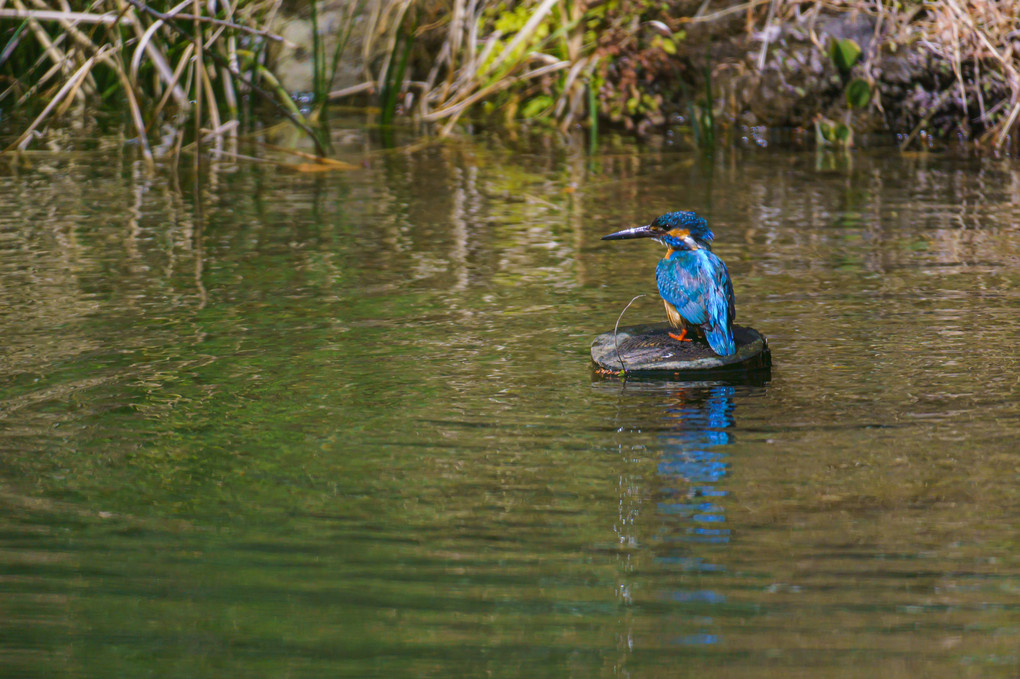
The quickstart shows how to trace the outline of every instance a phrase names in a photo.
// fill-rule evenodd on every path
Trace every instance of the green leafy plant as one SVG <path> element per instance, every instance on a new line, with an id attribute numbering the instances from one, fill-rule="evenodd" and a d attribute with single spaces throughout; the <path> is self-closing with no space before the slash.
<path id="1" fill-rule="evenodd" d="M 853 39 L 833 39 L 830 44 L 829 56 L 841 74 L 845 77 L 849 74 L 854 65 L 860 58 L 861 54 L 861 50 L 859 46 Z"/>
<path id="2" fill-rule="evenodd" d="M 862 109 L 868 106 L 872 95 L 871 86 L 867 81 L 862 78 L 855 78 L 849 82 L 845 90 L 846 101 L 851 108 Z"/>
<path id="3" fill-rule="evenodd" d="M 864 109 L 869 105 L 872 95 L 872 87 L 868 81 L 860 77 L 849 79 L 853 68 L 860 59 L 862 52 L 858 44 L 852 39 L 835 39 L 830 42 L 829 55 L 845 84 L 843 95 L 849 109 Z M 815 119 L 816 139 L 820 145 L 831 144 L 846 146 L 852 145 L 852 129 L 848 122 L 828 124 Z"/>
<path id="4" fill-rule="evenodd" d="M 848 147 L 853 145 L 853 131 L 851 127 L 844 123 L 833 121 L 818 115 L 814 120 L 815 135 L 816 145 L 820 147 L 835 146 Z"/>

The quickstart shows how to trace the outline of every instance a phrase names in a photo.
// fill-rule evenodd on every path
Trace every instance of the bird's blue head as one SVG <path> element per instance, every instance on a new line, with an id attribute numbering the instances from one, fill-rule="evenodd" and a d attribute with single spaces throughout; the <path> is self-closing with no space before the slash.
<path id="1" fill-rule="evenodd" d="M 655 240 L 674 250 L 694 250 L 700 248 L 710 249 L 710 244 L 714 237 L 705 220 L 692 211 L 676 211 L 660 215 L 650 224 L 620 231 L 604 236 L 602 240 L 611 240 L 647 237 Z"/>

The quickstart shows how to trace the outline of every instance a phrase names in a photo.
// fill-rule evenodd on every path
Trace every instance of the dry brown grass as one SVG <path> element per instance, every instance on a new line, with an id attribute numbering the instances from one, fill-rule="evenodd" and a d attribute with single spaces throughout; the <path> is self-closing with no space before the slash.
<path id="1" fill-rule="evenodd" d="M 673 18 L 683 26 L 731 20 L 743 14 L 748 32 L 784 22 L 807 21 L 832 13 L 863 13 L 873 17 L 877 39 L 861 61 L 871 83 L 880 79 L 881 56 L 906 48 L 931 55 L 935 63 L 948 65 L 956 79 L 956 89 L 951 92 L 943 81 L 935 103 L 961 108 L 960 127 L 979 135 L 981 143 L 1000 148 L 1018 124 L 1020 108 L 1020 0 L 941 0 L 937 2 L 906 1 L 894 4 L 886 0 L 751 0 L 744 2 L 702 4 L 694 16 Z M 550 112 L 565 126 L 587 117 L 589 101 L 583 95 L 597 73 L 599 54 L 597 46 L 583 42 L 583 24 L 590 19 L 589 11 L 601 3 L 536 0 L 512 4 L 511 9 L 526 5 L 530 20 L 516 31 L 504 34 L 493 19 L 492 3 L 473 0 L 448 0 L 445 13 L 432 12 L 433 24 L 416 30 L 445 31 L 427 73 L 411 74 L 401 86 L 419 119 L 437 124 L 440 135 L 448 132 L 460 117 L 477 104 L 499 100 L 509 114 L 516 111 L 513 99 L 502 92 L 533 92 L 541 86 L 552 93 L 557 104 Z M 392 54 L 401 22 L 411 13 L 429 4 L 426 0 L 387 0 L 376 7 L 369 22 L 370 34 Z M 371 81 L 335 94 L 339 97 L 383 87 L 387 61 Z M 641 3 L 621 3 L 615 11 L 643 11 Z M 539 29 L 558 31 L 556 41 L 541 37 Z M 926 117 L 917 124 L 919 129 L 929 121 Z M 619 54 L 609 58 L 622 59 L 628 54 Z M 767 47 L 763 45 L 759 69 Z"/>
<path id="2" fill-rule="evenodd" d="M 68 0 L 0 0 L 0 22 L 21 22 L 19 41 L 32 43 L 36 59 L 25 76 L 12 79 L 0 93 L 0 106 L 18 108 L 31 100 L 42 101 L 34 120 L 9 148 L 25 148 L 54 119 L 74 106 L 99 102 L 113 75 L 147 159 L 153 157 L 149 143 L 159 125 L 174 124 L 178 151 L 186 135 L 182 120 L 198 122 L 190 137 L 207 140 L 219 151 L 237 135 L 242 100 L 263 99 L 311 134 L 302 115 L 265 63 L 263 45 L 283 39 L 269 31 L 283 0 L 185 0 L 176 4 L 161 0 L 161 11 L 139 0 L 95 0 L 72 11 Z M 580 0 L 524 0 L 501 10 L 492 0 L 353 0 L 345 20 L 348 32 L 359 10 L 365 82 L 331 94 L 333 100 L 360 93 L 396 91 L 403 109 L 445 134 L 467 113 L 482 103 L 496 103 L 510 119 L 539 95 L 548 103 L 540 113 L 565 127 L 588 118 L 599 97 L 591 95 L 620 86 L 605 76 L 607 60 L 625 61 L 628 55 L 604 51 L 584 32 L 602 3 Z M 878 53 L 907 47 L 923 50 L 951 67 L 957 91 L 943 84 L 945 98 L 959 97 L 964 115 L 989 146 L 1001 147 L 1020 119 L 1020 0 L 948 0 L 892 4 L 886 0 L 752 0 L 740 3 L 717 3 L 694 17 L 674 17 L 677 24 L 721 21 L 745 14 L 748 30 L 832 12 L 860 12 L 874 17 L 878 40 L 861 62 L 872 83 L 882 75 L 875 71 Z M 406 72 L 396 66 L 410 45 L 430 44 L 426 68 Z M 661 21 L 639 21 L 644 3 L 620 3 L 617 12 L 636 11 L 632 32 L 650 30 Z M 517 23 L 502 20 L 515 11 L 523 18 Z M 10 46 L 0 45 L 0 69 Z M 320 63 L 318 73 L 324 81 L 329 74 Z"/>
<path id="3" fill-rule="evenodd" d="M 269 102 L 284 115 L 315 138 L 287 93 L 266 91 L 276 83 L 262 61 L 265 42 L 284 40 L 268 29 L 283 0 L 223 0 L 144 3 L 139 0 L 96 0 L 74 12 L 67 1 L 11 0 L 10 7 L 0 0 L 0 21 L 19 26 L 6 47 L 0 47 L 0 68 L 7 59 L 19 59 L 20 69 L 9 69 L 5 87 L 0 93 L 0 104 L 19 110 L 28 105 L 46 103 L 7 150 L 24 149 L 53 121 L 75 104 L 100 108 L 115 89 L 125 103 L 144 158 L 153 161 L 150 140 L 169 124 L 175 139 L 162 150 L 167 153 L 179 152 L 186 134 L 220 152 L 238 136 L 241 97 Z M 190 119 L 195 127 L 185 127 Z"/>
<path id="4" fill-rule="evenodd" d="M 984 138 L 999 147 L 1016 124 L 1020 106 L 1020 0 L 944 0 L 926 7 L 922 16 L 903 29 L 910 31 L 940 58 L 950 63 L 957 79 L 965 109 L 974 108 L 980 120 L 989 124 Z M 1007 98 L 986 103 L 983 93 L 983 80 L 993 81 L 1009 94 Z M 968 101 L 966 80 L 977 81 L 978 87 L 973 89 L 976 101 Z M 1003 112 L 994 121 L 991 116 Z"/>
<path id="5" fill-rule="evenodd" d="M 557 88 L 553 107 L 561 125 L 565 126 L 585 115 L 584 89 L 596 64 L 590 50 L 584 50 L 581 42 L 585 3 L 560 0 L 532 0 L 514 6 L 527 8 L 527 19 L 519 27 L 504 29 L 499 27 L 495 3 L 475 0 L 451 0 L 439 11 L 426 0 L 385 0 L 370 10 L 366 27 L 365 60 L 381 44 L 384 57 L 369 81 L 331 94 L 336 99 L 372 90 L 383 91 L 388 85 L 384 80 L 396 55 L 401 36 L 412 30 L 415 40 L 427 35 L 439 44 L 426 72 L 411 75 L 396 86 L 408 94 L 409 108 L 420 120 L 435 124 L 439 136 L 445 136 L 463 115 L 473 107 L 513 88 L 523 89 L 549 78 L 562 76 L 562 86 Z M 427 19 L 413 28 L 408 17 L 412 10 Z"/>
<path id="6" fill-rule="evenodd" d="M 957 91 L 943 90 L 938 101 L 944 104 L 953 98 L 961 102 L 967 126 L 983 130 L 979 142 L 1000 148 L 1016 125 L 1020 111 L 1020 0 L 940 0 L 936 2 L 903 2 L 894 7 L 886 0 L 824 0 L 810 5 L 790 0 L 771 0 L 770 7 L 778 19 L 787 21 L 822 12 L 859 12 L 875 17 L 875 32 L 879 37 L 870 53 L 864 55 L 864 67 L 873 81 L 882 75 L 873 70 L 880 50 L 895 52 L 904 48 L 914 48 L 929 52 L 937 63 L 949 64 L 955 78 Z"/>

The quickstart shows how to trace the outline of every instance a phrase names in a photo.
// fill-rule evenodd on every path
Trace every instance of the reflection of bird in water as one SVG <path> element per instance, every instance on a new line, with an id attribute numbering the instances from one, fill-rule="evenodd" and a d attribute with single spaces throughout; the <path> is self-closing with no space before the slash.
<path id="1" fill-rule="evenodd" d="M 723 508 L 710 498 L 725 497 L 727 492 L 715 486 L 727 475 L 728 467 L 722 447 L 732 442 L 731 434 L 725 430 L 734 425 L 733 387 L 718 385 L 705 388 L 680 389 L 675 394 L 675 402 L 667 411 L 668 417 L 676 423 L 669 433 L 664 434 L 664 454 L 657 471 L 661 476 L 681 479 L 690 484 L 681 501 L 660 503 L 659 510 L 667 514 L 682 516 L 693 523 L 689 530 L 688 540 L 719 543 L 728 541 L 729 531 L 720 524 L 726 523 Z"/>
<path id="2" fill-rule="evenodd" d="M 685 607 L 692 623 L 683 634 L 673 636 L 672 641 L 677 644 L 703 646 L 720 643 L 720 637 L 713 628 L 711 606 L 724 604 L 728 597 L 716 587 L 710 574 L 723 573 L 728 569 L 711 557 L 721 557 L 721 552 L 696 546 L 726 546 L 730 540 L 724 502 L 727 492 L 721 485 L 729 471 L 725 449 L 733 440 L 728 428 L 734 427 L 734 387 L 720 384 L 690 383 L 671 391 L 665 414 L 669 428 L 661 437 L 663 451 L 657 470 L 659 478 L 664 481 L 666 497 L 658 503 L 658 511 L 662 518 L 662 547 L 655 560 L 706 578 L 682 579 L 685 584 L 663 593 L 672 601 Z"/>
<path id="3" fill-rule="evenodd" d="M 725 263 L 711 251 L 710 244 L 714 237 L 705 220 L 693 213 L 680 211 L 667 213 L 658 217 L 650 224 L 620 231 L 604 236 L 603 240 L 651 238 L 667 246 L 666 256 L 657 264 L 656 277 L 659 292 L 664 302 L 668 319 L 672 326 L 681 330 L 680 335 L 670 334 L 675 340 L 686 341 L 688 332 L 704 335 L 712 349 L 722 357 L 735 353 L 732 329 L 735 312 L 734 294 L 731 280 Z"/>

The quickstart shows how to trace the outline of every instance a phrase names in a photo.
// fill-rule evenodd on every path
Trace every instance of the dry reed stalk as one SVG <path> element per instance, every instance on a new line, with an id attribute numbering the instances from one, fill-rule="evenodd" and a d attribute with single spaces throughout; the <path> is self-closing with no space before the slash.
<path id="1" fill-rule="evenodd" d="M 193 157 L 193 169 L 195 180 L 195 187 L 196 203 L 198 196 L 198 177 L 200 176 L 201 160 L 201 123 L 203 100 L 203 83 L 202 76 L 204 72 L 204 48 L 202 34 L 202 27 L 198 19 L 201 9 L 200 0 L 192 0 L 192 5 L 194 9 L 193 30 L 192 41 L 195 47 L 195 57 L 193 63 L 193 78 L 195 97 L 195 112 L 194 116 L 196 147 Z"/>
<path id="2" fill-rule="evenodd" d="M 350 170 L 357 170 L 358 166 L 342 161 L 327 157 L 311 154 L 294 149 L 287 148 L 261 141 L 255 140 L 255 144 L 264 148 L 318 163 L 331 166 L 337 169 Z"/>
<path id="3" fill-rule="evenodd" d="M 151 168 L 154 161 L 152 153 L 148 141 L 146 128 L 142 117 L 141 110 L 134 89 L 123 68 L 115 69 L 128 100 L 130 112 L 137 131 L 144 158 Z"/>
<path id="4" fill-rule="evenodd" d="M 376 37 L 376 33 L 379 23 L 380 17 L 384 9 L 385 2 L 370 3 L 371 9 L 369 16 L 365 20 L 364 40 L 362 46 L 361 65 L 362 63 L 362 74 L 366 80 L 376 80 L 370 69 Z"/>
<path id="5" fill-rule="evenodd" d="M 190 106 L 187 96 L 175 83 L 175 79 L 167 61 L 163 55 L 152 43 L 153 38 L 164 24 L 163 19 L 157 19 L 142 33 L 138 20 L 132 23 L 138 36 L 138 42 L 131 60 L 130 72 L 132 80 L 136 80 L 139 66 L 144 55 L 148 56 L 153 63 L 160 77 L 171 91 L 177 105 L 181 110 L 188 110 Z M 189 0 L 185 0 L 170 11 L 168 14 L 174 14 L 188 4 Z"/>
<path id="6" fill-rule="evenodd" d="M 574 87 L 581 84 L 578 79 L 583 71 L 590 77 L 597 59 L 593 56 L 581 58 L 575 62 L 568 73 L 563 86 L 563 91 L 556 104 L 554 115 L 560 122 L 561 129 L 565 129 L 572 124 L 579 106 L 576 102 L 569 102 L 568 98 L 575 99 L 582 94 L 583 87 Z"/>
<path id="7" fill-rule="evenodd" d="M 711 22 L 733 14 L 737 14 L 743 12 L 749 12 L 760 5 L 772 2 L 772 0 L 752 0 L 749 2 L 719 10 L 706 15 L 702 15 L 701 11 L 708 6 L 707 2 L 702 4 L 697 13 L 692 17 L 680 17 L 679 22 L 688 23 Z"/>
<path id="8" fill-rule="evenodd" d="M 484 59 L 480 61 L 477 54 L 478 36 L 478 29 L 481 24 L 480 17 L 480 10 L 477 0 L 471 0 L 471 4 L 468 8 L 468 14 L 470 18 L 467 22 L 468 32 L 466 43 L 468 47 L 465 63 L 467 69 L 473 71 L 477 69 L 479 63 L 484 63 Z"/>
<path id="9" fill-rule="evenodd" d="M 14 108 L 19 108 L 37 92 L 41 89 L 53 78 L 60 72 L 64 71 L 64 64 L 52 64 L 48 70 L 31 85 L 15 102 Z M 47 60 L 46 54 L 40 56 L 29 70 L 33 71 L 43 62 Z M 11 92 L 16 88 L 16 82 L 7 88 L 0 96 L 0 102 Z"/>
<path id="10" fill-rule="evenodd" d="M 331 92 L 328 95 L 331 100 L 341 99 L 350 96 L 364 92 L 371 92 L 375 90 L 376 84 L 373 80 Z"/>
<path id="11" fill-rule="evenodd" d="M 531 15 L 526 23 L 487 68 L 487 72 L 495 72 L 505 59 L 512 55 L 517 48 L 522 46 L 533 38 L 536 30 L 545 17 L 560 0 L 542 0 L 541 4 Z"/>
<path id="12" fill-rule="evenodd" d="M 71 89 L 52 113 L 54 118 L 59 118 L 67 111 L 74 102 L 74 98 L 77 91 L 80 87 L 84 79 L 76 79 Z"/>
<path id="13" fill-rule="evenodd" d="M 5 151 L 10 151 L 14 149 L 23 150 L 31 139 L 36 128 L 46 120 L 52 112 L 72 89 L 76 88 L 94 66 L 97 60 L 103 56 L 108 47 L 103 47 L 98 54 L 85 60 L 85 61 L 63 85 L 48 103 L 44 109 L 22 133 Z"/>
<path id="14" fill-rule="evenodd" d="M 179 82 L 189 63 L 191 55 L 194 49 L 194 43 L 186 45 L 182 54 L 168 84 L 168 86 L 160 100 L 153 111 L 153 119 L 158 118 L 173 92 L 179 89 L 182 93 L 187 90 L 179 88 Z M 180 110 L 185 111 L 190 111 L 190 102 L 185 100 L 184 104 L 180 106 Z"/>
<path id="15" fill-rule="evenodd" d="M 126 0 L 138 9 L 163 20 L 169 20 L 175 18 L 184 21 L 192 21 L 201 24 L 209 24 L 224 28 L 228 28 L 259 37 L 291 47 L 297 47 L 292 43 L 288 42 L 281 36 L 265 29 L 256 29 L 242 24 L 200 14 L 201 6 L 191 13 L 179 13 L 173 16 L 169 13 L 164 14 L 145 4 L 140 0 Z"/>
<path id="16" fill-rule="evenodd" d="M 427 114 L 423 119 L 430 122 L 453 116 L 458 117 L 469 107 L 486 97 L 506 89 L 518 82 L 528 80 L 563 70 L 570 66 L 570 61 L 563 60 L 525 73 L 518 76 L 507 77 L 492 83 L 462 100 L 445 108 Z"/>
<path id="17" fill-rule="evenodd" d="M 238 122 L 239 109 L 234 86 L 233 78 L 229 68 L 224 67 L 219 70 L 221 81 L 222 79 L 222 89 L 226 103 L 228 107 L 229 116 L 231 121 Z M 230 128 L 229 135 L 236 140 L 236 127 Z"/>
<path id="18" fill-rule="evenodd" d="M 214 129 L 222 129 L 222 123 L 218 105 L 209 74 L 209 69 L 202 67 L 200 71 L 205 92 L 205 96 L 209 104 L 209 116 Z M 222 150 L 223 139 L 222 135 L 215 135 L 215 144 L 216 150 Z"/>
<path id="19" fill-rule="evenodd" d="M 51 37 L 42 27 L 38 20 L 30 16 L 27 18 L 29 28 L 42 48 L 44 53 L 54 65 L 58 66 L 65 76 L 69 76 L 72 70 L 74 61 L 65 51 L 58 48 Z M 76 89 L 76 96 L 83 104 L 87 95 L 95 95 L 94 81 L 86 85 L 86 92 Z M 30 12 L 20 0 L 14 0 L 15 8 L 24 12 Z M 86 79 L 91 77 L 86 71 Z"/>
<path id="20" fill-rule="evenodd" d="M 100 23 L 105 24 L 130 24 L 133 18 L 122 18 L 118 12 L 114 11 L 98 14 L 86 12 L 64 11 L 41 9 L 34 10 L 25 8 L 4 9 L 0 7 L 0 18 L 27 19 L 34 19 L 40 21 L 56 21 L 60 20 L 94 24 Z"/>
<path id="21" fill-rule="evenodd" d="M 236 70 L 238 62 L 236 52 L 236 35 L 232 33 L 226 38 L 227 65 L 220 67 L 218 72 L 222 82 L 222 90 L 231 121 L 237 124 L 229 127 L 227 133 L 232 142 L 236 144 L 239 111 L 238 101 L 235 92 L 234 78 L 231 72 L 231 66 Z M 235 15 L 235 8 L 230 4 L 229 0 L 225 0 L 228 10 L 227 15 L 228 19 L 233 20 Z"/>
<path id="22" fill-rule="evenodd" d="M 996 148 L 1000 148 L 1009 132 L 1015 123 L 1020 112 L 1020 103 L 1016 103 L 1013 107 L 1009 116 L 1000 128 L 996 137 L 995 146 Z"/>

